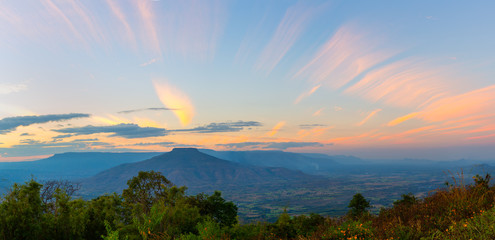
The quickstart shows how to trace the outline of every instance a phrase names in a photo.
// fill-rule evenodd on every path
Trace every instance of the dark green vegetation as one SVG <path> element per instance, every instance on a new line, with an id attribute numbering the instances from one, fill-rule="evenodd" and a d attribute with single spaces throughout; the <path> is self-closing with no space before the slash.
<path id="1" fill-rule="evenodd" d="M 389 208 L 383 208 L 376 214 L 369 213 L 370 201 L 358 192 L 349 203 L 349 210 L 346 215 L 336 218 L 312 213 L 308 215 L 291 215 L 284 210 L 273 223 L 263 222 L 240 224 L 237 219 L 237 207 L 231 202 L 225 200 L 220 192 L 216 191 L 210 195 L 201 193 L 190 197 L 185 194 L 186 188 L 173 185 L 170 181 L 158 172 L 150 171 L 139 173 L 127 182 L 127 187 L 122 194 L 103 195 L 88 201 L 70 196 L 74 193 L 74 186 L 67 182 L 52 181 L 44 185 L 31 180 L 21 185 L 14 184 L 6 195 L 0 200 L 0 240 L 15 239 L 197 239 L 205 240 L 224 239 L 392 239 L 495 239 L 495 186 L 490 184 L 490 174 L 473 176 L 473 185 L 464 185 L 461 178 L 447 184 L 447 188 L 438 189 L 424 198 L 418 198 L 410 194 L 405 194 Z"/>

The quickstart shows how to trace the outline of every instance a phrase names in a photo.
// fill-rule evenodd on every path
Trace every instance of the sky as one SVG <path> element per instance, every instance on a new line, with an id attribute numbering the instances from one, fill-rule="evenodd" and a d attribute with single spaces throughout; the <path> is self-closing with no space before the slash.
<path id="1" fill-rule="evenodd" d="M 351 155 L 371 159 L 397 159 L 410 158 L 439 160 L 476 159 L 495 159 L 495 28 L 494 1 L 266 1 L 229 1 L 101 0 L 97 1 L 55 0 L 24 1 L 0 0 L 0 161 L 15 161 L 39 159 L 56 153 L 80 151 L 168 151 L 175 147 L 194 147 L 221 150 L 275 150 L 324 153 L 332 155 Z"/>

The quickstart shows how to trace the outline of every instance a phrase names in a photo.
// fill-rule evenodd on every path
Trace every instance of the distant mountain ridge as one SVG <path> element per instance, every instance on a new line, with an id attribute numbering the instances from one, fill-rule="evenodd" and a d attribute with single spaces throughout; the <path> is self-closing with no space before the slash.
<path id="1" fill-rule="evenodd" d="M 137 175 L 139 171 L 147 171 L 152 170 L 160 172 L 172 182 L 176 185 L 181 186 L 186 185 L 190 190 L 190 192 L 197 192 L 217 190 L 221 190 L 227 187 L 278 182 L 303 181 L 317 179 L 320 177 L 305 174 L 299 171 L 290 170 L 285 168 L 267 167 L 250 166 L 221 159 L 201 152 L 194 148 L 176 148 L 169 152 L 140 162 L 124 164 L 111 168 L 82 181 L 83 192 L 100 194 L 104 193 L 119 192 L 126 188 L 126 181 Z"/>
<path id="2" fill-rule="evenodd" d="M 223 159 L 244 164 L 267 167 L 282 167 L 294 170 L 299 170 L 309 174 L 313 174 L 322 171 L 332 171 L 340 168 L 343 163 L 335 161 L 332 157 L 324 154 L 309 154 L 278 151 L 218 151 L 207 149 L 200 149 L 201 152 Z M 354 164 L 357 158 L 352 158 Z M 343 159 L 345 157 L 341 157 L 339 160 Z"/>
<path id="3" fill-rule="evenodd" d="M 21 162 L 0 162 L 0 176 L 9 176 L 9 182 L 27 181 L 32 175 L 39 180 L 48 179 L 68 179 L 72 180 L 80 178 L 84 178 L 92 176 L 104 170 L 124 163 L 128 163 L 140 161 L 162 154 L 161 152 L 131 153 L 133 152 L 123 153 L 97 152 L 68 152 L 66 153 L 56 154 L 48 158 L 35 161 Z"/>

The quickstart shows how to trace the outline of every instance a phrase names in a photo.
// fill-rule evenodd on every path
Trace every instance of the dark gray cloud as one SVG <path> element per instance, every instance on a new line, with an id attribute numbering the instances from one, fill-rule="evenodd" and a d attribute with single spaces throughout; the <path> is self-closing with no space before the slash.
<path id="1" fill-rule="evenodd" d="M 166 108 L 160 107 L 162 108 L 148 108 L 138 109 L 126 110 L 118 112 L 120 114 L 125 114 L 137 112 L 144 111 L 165 111 L 176 110 L 178 109 L 170 108 Z"/>
<path id="2" fill-rule="evenodd" d="M 88 139 L 76 139 L 70 142 L 75 143 L 79 143 L 83 142 L 83 143 L 87 142 L 91 142 L 91 143 L 99 141 L 99 139 L 95 138 L 92 138 Z"/>
<path id="3" fill-rule="evenodd" d="M 216 146 L 220 146 L 230 148 L 228 149 L 233 149 L 249 147 L 258 147 L 266 145 L 268 143 L 258 142 L 241 142 L 243 143 L 238 143 L 220 144 L 216 144 Z"/>
<path id="4" fill-rule="evenodd" d="M 322 147 L 326 145 L 316 142 L 244 142 L 240 143 L 220 144 L 216 145 L 226 147 L 232 149 L 238 149 L 248 147 L 253 147 L 265 149 L 272 149 L 285 150 L 289 148 L 310 147 L 308 146 L 317 147 Z"/>
<path id="5" fill-rule="evenodd" d="M 3 155 L 12 157 L 19 156 L 26 156 L 43 155 L 59 153 L 65 152 L 86 151 L 93 151 L 93 146 L 103 146 L 103 148 L 99 148 L 98 151 L 132 151 L 129 149 L 125 150 L 120 148 L 116 148 L 112 145 L 108 143 L 100 142 L 84 141 L 76 140 L 69 142 L 40 141 L 30 139 L 22 140 L 20 144 L 14 145 L 8 148 L 0 148 L 0 153 Z"/>
<path id="6" fill-rule="evenodd" d="M 150 143 L 139 143 L 131 145 L 133 146 L 157 146 L 155 145 L 164 146 L 171 146 L 177 143 L 173 142 L 157 142 L 153 143 L 149 142 Z"/>
<path id="7" fill-rule="evenodd" d="M 62 139 L 67 138 L 73 136 L 72 134 L 62 134 L 64 135 L 60 135 L 53 137 L 51 138 L 53 139 Z"/>
<path id="8" fill-rule="evenodd" d="M 52 130 L 56 132 L 78 135 L 87 135 L 99 133 L 114 133 L 110 137 L 138 138 L 154 137 L 167 135 L 167 130 L 162 128 L 148 127 L 141 127 L 136 124 L 126 124 L 122 123 L 122 124 L 107 126 L 94 126 L 90 125 L 83 127 L 76 127 L 60 129 Z"/>
<path id="9" fill-rule="evenodd" d="M 188 132 L 205 133 L 228 132 L 238 132 L 246 128 L 261 126 L 263 125 L 259 122 L 255 121 L 238 121 L 236 122 L 211 123 L 207 125 L 201 126 L 195 128 L 187 129 L 180 129 L 172 130 L 170 131 L 179 132 Z"/>
<path id="10" fill-rule="evenodd" d="M 302 129 L 309 129 L 317 127 L 324 127 L 328 125 L 322 124 L 302 124 L 298 126 Z"/>
<path id="11" fill-rule="evenodd" d="M 317 142 L 273 142 L 275 143 L 270 143 L 266 146 L 262 148 L 267 149 L 277 149 L 284 150 L 290 148 L 309 147 L 322 147 L 325 145 Z"/>
<path id="12" fill-rule="evenodd" d="M 47 115 L 27 116 L 22 116 L 10 117 L 4 118 L 0 120 L 0 134 L 8 133 L 15 130 L 18 126 L 28 126 L 34 124 L 62 121 L 77 118 L 81 118 L 90 117 L 90 114 L 74 113 L 68 114 L 51 114 Z"/>

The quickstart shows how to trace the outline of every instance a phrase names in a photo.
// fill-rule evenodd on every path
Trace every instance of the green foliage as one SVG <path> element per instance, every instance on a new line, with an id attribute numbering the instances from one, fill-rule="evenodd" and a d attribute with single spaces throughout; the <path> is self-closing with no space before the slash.
<path id="1" fill-rule="evenodd" d="M 363 222 L 350 220 L 344 222 L 340 225 L 335 226 L 331 226 L 325 233 L 323 233 L 320 239 L 373 239 L 374 237 L 371 221 Z"/>
<path id="2" fill-rule="evenodd" d="M 129 187 L 122 196 L 115 194 L 102 196 L 88 201 L 72 198 L 65 188 L 53 187 L 45 188 L 40 184 L 33 180 L 21 185 L 14 184 L 9 192 L 0 201 L 0 240 L 21 239 L 95 239 L 120 240 L 124 239 L 137 240 L 180 239 L 184 240 L 271 239 L 405 239 L 495 239 L 495 187 L 490 185 L 490 175 L 473 177 L 474 184 L 467 186 L 463 184 L 449 184 L 449 188 L 441 189 L 422 199 L 417 199 L 413 194 L 405 194 L 389 208 L 383 208 L 377 216 L 368 213 L 369 203 L 361 194 L 355 194 L 349 205 L 349 215 L 341 218 L 324 217 L 317 214 L 291 216 L 285 209 L 274 223 L 260 222 L 240 225 L 237 221 L 237 207 L 231 202 L 225 200 L 218 191 L 211 195 L 201 194 L 194 196 L 185 196 L 186 187 L 175 187 L 159 173 L 151 172 L 143 172 L 129 182 Z M 50 194 L 46 194 L 43 189 L 50 189 Z"/>
<path id="3" fill-rule="evenodd" d="M 353 197 L 348 206 L 350 208 L 349 213 L 350 217 L 356 218 L 361 216 L 365 213 L 366 213 L 368 208 L 370 208 L 370 201 L 365 199 L 361 193 L 356 193 Z"/>
<path id="4" fill-rule="evenodd" d="M 122 199 L 119 195 L 115 194 L 110 195 L 106 195 L 100 196 L 88 202 L 87 209 L 87 214 L 88 222 L 86 228 L 85 235 L 85 239 L 96 239 L 106 233 L 108 233 L 109 228 L 114 229 L 122 225 L 121 220 L 121 216 L 123 212 Z"/>
<path id="5" fill-rule="evenodd" d="M 134 177 L 127 182 L 128 188 L 124 190 L 122 195 L 124 199 L 124 203 L 127 207 L 140 212 L 145 213 L 149 212 L 154 202 L 156 202 L 160 199 L 164 199 L 167 198 L 169 186 L 170 187 L 174 185 L 160 173 L 152 171 L 146 172 L 141 170 L 136 177 Z"/>
<path id="6" fill-rule="evenodd" d="M 470 218 L 464 219 L 458 222 L 455 222 L 446 229 L 442 231 L 443 230 L 438 230 L 434 232 L 431 236 L 425 237 L 423 239 L 483 239 L 495 239 L 495 207 L 487 211 L 481 211 L 481 214 L 475 216 Z"/>
<path id="7" fill-rule="evenodd" d="M 101 238 L 103 238 L 103 240 L 119 240 L 119 231 L 117 230 L 112 230 L 112 227 L 111 227 L 109 222 L 105 220 L 104 224 L 107 232 L 107 236 L 101 235 Z M 129 239 L 128 238 L 127 235 L 124 239 L 125 240 Z M 91 239 L 91 238 L 87 238 L 87 239 Z M 95 238 L 93 238 L 93 239 L 97 239 Z"/>
<path id="8" fill-rule="evenodd" d="M 411 193 L 407 194 L 402 194 L 402 199 L 393 202 L 394 207 L 395 206 L 400 205 L 404 205 L 409 206 L 418 202 L 418 199 Z"/>
<path id="9" fill-rule="evenodd" d="M 303 215 L 293 217 L 292 222 L 298 236 L 307 236 L 314 233 L 318 228 L 318 226 L 320 226 L 324 224 L 325 220 L 325 218 L 318 214 L 312 213 L 309 216 Z"/>
<path id="10" fill-rule="evenodd" d="M 0 239 L 43 239 L 42 224 L 44 221 L 42 201 L 40 195 L 40 190 L 42 185 L 32 180 L 31 180 L 23 185 L 14 184 L 9 193 L 4 198 L 0 206 Z"/>
<path id="11" fill-rule="evenodd" d="M 232 202 L 227 202 L 221 195 L 221 191 L 216 191 L 211 195 L 209 196 L 203 193 L 197 195 L 188 199 L 188 202 L 192 205 L 198 207 L 201 215 L 208 216 L 218 223 L 222 226 L 231 227 L 237 223 L 237 213 L 238 207 Z"/>

